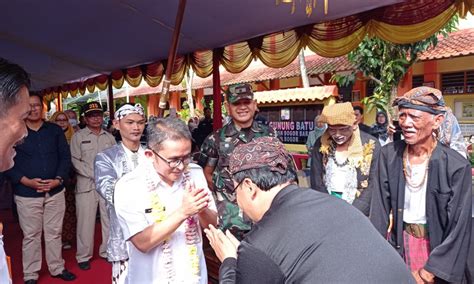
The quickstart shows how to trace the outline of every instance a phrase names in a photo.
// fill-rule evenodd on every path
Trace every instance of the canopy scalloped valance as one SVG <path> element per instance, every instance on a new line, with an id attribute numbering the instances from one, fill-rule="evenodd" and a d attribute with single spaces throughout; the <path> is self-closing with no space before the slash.
<path id="1" fill-rule="evenodd" d="M 206 77 L 212 74 L 213 52 L 218 57 L 220 62 L 229 72 L 238 73 L 246 69 L 252 61 L 257 58 L 270 67 L 281 68 L 291 63 L 299 53 L 300 49 L 306 47 L 318 54 L 325 57 L 336 57 L 346 54 L 357 47 L 366 35 L 375 36 L 394 43 L 402 44 L 419 41 L 432 35 L 442 27 L 457 13 L 464 17 L 468 12 L 474 12 L 473 0 L 409 0 L 401 3 L 345 17 L 338 19 L 259 37 L 213 50 L 198 51 L 182 56 L 177 56 L 174 65 L 171 83 L 175 85 L 179 84 L 183 79 L 187 69 L 191 67 L 199 77 Z M 110 74 L 111 83 L 116 88 L 120 88 L 126 80 L 129 85 L 136 87 L 144 80 L 152 87 L 158 86 L 163 78 L 166 62 L 158 61 L 152 63 L 115 71 Z M 79 94 L 84 94 L 86 89 L 91 93 L 97 88 L 104 91 L 108 86 L 109 75 L 100 75 L 81 82 L 75 82 L 43 90 L 43 94 L 49 101 L 59 96 L 65 97 L 69 94 L 74 97 Z"/>

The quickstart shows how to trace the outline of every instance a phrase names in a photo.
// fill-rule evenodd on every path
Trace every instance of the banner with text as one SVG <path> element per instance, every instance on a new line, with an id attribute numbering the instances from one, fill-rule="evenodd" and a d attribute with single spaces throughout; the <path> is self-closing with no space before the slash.
<path id="1" fill-rule="evenodd" d="M 277 131 L 279 139 L 284 143 L 295 144 L 305 144 L 309 133 L 311 131 L 314 129 L 314 121 L 270 121 L 269 124 L 273 129 Z"/>

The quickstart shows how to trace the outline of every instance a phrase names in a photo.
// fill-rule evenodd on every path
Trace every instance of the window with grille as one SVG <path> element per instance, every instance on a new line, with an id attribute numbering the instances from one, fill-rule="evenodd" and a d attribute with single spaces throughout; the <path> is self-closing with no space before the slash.
<path id="1" fill-rule="evenodd" d="M 466 71 L 462 72 L 449 73 L 441 74 L 441 82 L 442 90 L 443 94 L 459 94 L 474 93 L 474 71 Z"/>
<path id="2" fill-rule="evenodd" d="M 423 86 L 424 78 L 424 76 L 422 75 L 416 75 L 418 76 L 413 76 L 412 79 L 412 88 L 420 87 Z"/>
<path id="3" fill-rule="evenodd" d="M 374 90 L 376 86 L 376 82 L 372 80 L 368 80 L 370 81 L 367 81 L 366 93 L 366 97 L 369 97 L 373 95 L 374 94 Z"/>

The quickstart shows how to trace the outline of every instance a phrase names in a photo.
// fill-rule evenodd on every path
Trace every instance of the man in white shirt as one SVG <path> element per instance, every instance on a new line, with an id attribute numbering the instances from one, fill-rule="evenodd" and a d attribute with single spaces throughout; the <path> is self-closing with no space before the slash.
<path id="1" fill-rule="evenodd" d="M 146 160 L 130 173 L 121 178 L 117 183 L 114 197 L 116 211 L 125 240 L 129 241 L 129 254 L 128 273 L 125 283 L 207 283 L 207 271 L 202 246 L 202 238 L 200 226 L 206 227 L 210 224 L 216 225 L 217 221 L 216 207 L 202 170 L 198 165 L 191 164 L 191 135 L 187 126 L 181 120 L 169 117 L 150 121 L 147 131 L 148 136 L 147 147 L 145 151 Z"/>
<path id="2" fill-rule="evenodd" d="M 126 103 L 116 111 L 114 117 L 114 126 L 120 133 L 122 139 L 121 143 L 111 147 L 97 154 L 95 161 L 95 180 L 97 192 L 105 199 L 109 220 L 109 238 L 107 244 L 107 255 L 108 261 L 112 262 L 112 284 L 124 283 L 126 276 L 128 264 L 128 254 L 126 244 L 118 220 L 114 206 L 114 195 L 115 185 L 118 179 L 138 166 L 139 162 L 145 159 L 144 148 L 140 144 L 140 139 L 143 133 L 145 126 L 144 108 L 139 104 L 131 105 Z"/>

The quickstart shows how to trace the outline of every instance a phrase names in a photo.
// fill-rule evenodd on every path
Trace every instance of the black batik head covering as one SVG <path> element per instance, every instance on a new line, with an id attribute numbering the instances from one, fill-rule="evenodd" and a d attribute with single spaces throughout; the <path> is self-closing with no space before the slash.
<path id="1" fill-rule="evenodd" d="M 396 98 L 392 105 L 401 108 L 405 108 L 414 109 L 433 114 L 442 114 L 446 112 L 446 108 L 444 100 L 441 91 L 437 89 L 429 87 L 424 86 L 422 87 L 413 88 L 402 96 Z"/>
<path id="2" fill-rule="evenodd" d="M 279 139 L 272 137 L 261 137 L 255 139 L 248 143 L 239 145 L 231 154 L 229 164 L 229 170 L 232 175 L 241 171 L 265 167 L 269 167 L 271 171 L 278 172 L 282 174 L 286 173 L 288 169 L 293 161 L 291 156 Z"/>

